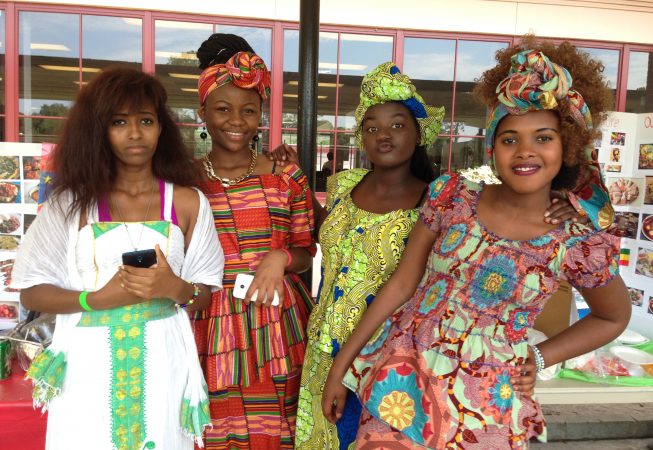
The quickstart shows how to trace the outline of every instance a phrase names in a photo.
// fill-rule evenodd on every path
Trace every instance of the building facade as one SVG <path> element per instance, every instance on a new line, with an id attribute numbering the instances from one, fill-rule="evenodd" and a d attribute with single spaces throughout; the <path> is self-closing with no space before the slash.
<path id="1" fill-rule="evenodd" d="M 604 63 L 606 76 L 614 92 L 614 111 L 653 112 L 653 2 L 560 0 L 551 2 L 484 0 L 461 0 L 457 2 L 406 0 L 399 5 L 386 0 L 349 2 L 322 0 L 319 46 L 318 127 L 316 170 L 320 170 L 330 150 L 335 156 L 334 170 L 365 166 L 366 162 L 354 139 L 354 114 L 362 76 L 379 63 L 393 60 L 413 79 L 428 103 L 446 107 L 445 121 L 438 140 L 428 151 L 436 168 L 451 170 L 481 165 L 484 160 L 483 142 L 485 110 L 471 95 L 474 80 L 494 64 L 494 53 L 529 32 L 558 41 L 568 39 Z M 59 2 L 0 2 L 0 102 L 0 141 L 27 142 L 54 142 L 77 90 L 104 67 L 123 63 L 158 75 L 167 89 L 185 139 L 199 157 L 210 148 L 210 143 L 201 139 L 202 123 L 198 116 L 196 48 L 213 32 L 228 32 L 243 35 L 264 59 L 272 72 L 273 87 L 270 101 L 265 105 L 260 144 L 264 147 L 296 142 L 299 68 L 299 0 L 269 0 L 205 2 L 142 1 L 137 11 L 129 1 L 117 0 L 93 3 Z"/>

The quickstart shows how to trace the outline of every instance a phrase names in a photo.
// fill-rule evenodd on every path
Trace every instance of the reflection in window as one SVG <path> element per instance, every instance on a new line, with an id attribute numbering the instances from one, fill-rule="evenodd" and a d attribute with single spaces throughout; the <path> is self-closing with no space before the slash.
<path id="1" fill-rule="evenodd" d="M 53 141 L 61 129 L 66 115 L 80 87 L 104 67 L 114 64 L 126 64 L 139 69 L 142 65 L 142 25 L 140 19 L 86 15 L 33 12 L 22 11 L 19 16 L 19 94 L 20 140 L 27 142 Z"/>
<path id="2" fill-rule="evenodd" d="M 653 112 L 653 52 L 639 52 L 631 51 L 629 60 L 626 105 L 625 112 L 646 113 Z"/>
<path id="3" fill-rule="evenodd" d="M 577 47 L 580 49 L 588 53 L 592 58 L 601 62 L 604 66 L 604 70 L 603 74 L 611 89 L 613 97 L 613 103 L 610 108 L 614 110 L 616 107 L 616 89 L 617 85 L 620 59 L 620 51 L 618 50 L 583 47 Z"/>
<path id="4" fill-rule="evenodd" d="M 98 71 L 108 66 L 119 64 L 136 69 L 142 69 L 142 20 L 138 18 L 130 18 L 84 15 L 82 19 L 82 79 L 84 83 L 88 82 Z"/>
<path id="5" fill-rule="evenodd" d="M 197 83 L 200 74 L 196 52 L 202 42 L 208 38 L 213 32 L 213 25 L 206 23 L 197 23 L 156 20 L 155 25 L 155 72 L 166 88 L 168 95 L 168 105 L 176 115 L 179 124 L 198 124 L 202 122 L 197 113 L 199 106 Z M 210 150 L 210 137 L 203 141 L 200 137 L 201 129 L 197 126 L 182 128 L 186 144 L 193 149 L 196 155 L 205 154 L 207 142 Z"/>
<path id="6" fill-rule="evenodd" d="M 3 38 L 0 43 L 0 113 L 0 141 L 5 141 L 4 131 L 5 115 L 5 107 L 4 103 L 5 93 L 5 80 L 6 79 L 5 72 L 5 43 Z M 5 15 L 3 10 L 0 10 L 0 36 L 5 36 Z"/>
<path id="7" fill-rule="evenodd" d="M 79 88 L 80 79 L 79 62 L 79 14 L 60 14 L 33 12 L 19 12 L 19 115 L 38 116 L 64 117 Z M 24 118 L 21 122 L 20 140 L 27 142 L 37 142 L 53 138 L 60 126 L 57 120 Z"/>

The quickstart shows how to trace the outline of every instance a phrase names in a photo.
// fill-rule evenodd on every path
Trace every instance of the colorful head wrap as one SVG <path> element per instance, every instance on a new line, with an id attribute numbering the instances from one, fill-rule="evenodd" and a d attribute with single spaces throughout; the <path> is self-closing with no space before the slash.
<path id="1" fill-rule="evenodd" d="M 263 100 L 269 98 L 271 82 L 269 72 L 263 60 L 256 54 L 249 52 L 238 52 L 231 57 L 225 64 L 216 64 L 205 69 L 201 74 L 198 81 L 198 88 L 200 104 L 204 104 L 209 94 L 214 90 L 222 86 L 231 82 L 236 86 L 245 89 L 251 89 L 256 88 Z"/>
<path id="2" fill-rule="evenodd" d="M 580 93 L 572 88 L 573 80 L 567 69 L 550 61 L 543 53 L 532 50 L 525 50 L 512 56 L 512 64 L 507 77 L 500 82 L 496 90 L 498 102 L 489 109 L 486 128 L 486 150 L 492 157 L 496 129 L 500 121 L 507 115 L 523 115 L 530 111 L 555 109 L 561 102 L 567 102 L 573 120 L 583 128 L 592 129 L 592 118 L 588 107 Z M 575 185 L 567 194 L 570 201 L 581 215 L 588 215 L 596 227 L 602 229 L 612 224 L 614 214 L 607 191 L 602 179 L 596 153 L 591 145 L 584 149 L 585 159 L 581 164 L 579 175 Z"/>
<path id="3" fill-rule="evenodd" d="M 415 87 L 408 76 L 402 74 L 395 64 L 391 62 L 387 62 L 380 65 L 365 75 L 361 83 L 360 102 L 355 111 L 355 117 L 357 125 L 356 134 L 358 145 L 362 148 L 362 123 L 367 109 L 375 105 L 395 101 L 400 103 L 407 107 L 415 118 L 418 124 L 420 133 L 420 145 L 428 147 L 435 141 L 441 126 L 444 113 L 444 107 L 437 108 L 426 104 L 423 99 L 416 91 Z"/>

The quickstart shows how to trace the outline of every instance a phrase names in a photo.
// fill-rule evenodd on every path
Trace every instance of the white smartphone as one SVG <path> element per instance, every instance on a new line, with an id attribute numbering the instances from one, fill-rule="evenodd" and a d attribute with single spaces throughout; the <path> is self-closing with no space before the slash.
<path id="1" fill-rule="evenodd" d="M 235 298 L 244 299 L 249 288 L 254 278 L 252 274 L 239 273 L 236 278 L 233 290 L 233 295 Z M 277 291 L 275 290 L 273 299 L 271 305 L 274 306 L 279 306 L 279 297 Z M 256 290 L 252 296 L 252 301 L 255 302 L 257 301 L 257 297 L 258 291 Z"/>

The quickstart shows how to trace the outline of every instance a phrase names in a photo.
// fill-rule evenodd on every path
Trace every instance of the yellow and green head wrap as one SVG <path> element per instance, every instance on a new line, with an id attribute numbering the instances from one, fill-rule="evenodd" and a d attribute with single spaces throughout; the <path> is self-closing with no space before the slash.
<path id="1" fill-rule="evenodd" d="M 437 108 L 426 104 L 423 99 L 417 92 L 409 77 L 401 73 L 397 66 L 392 62 L 387 62 L 378 66 L 363 77 L 360 94 L 360 102 L 355 111 L 355 117 L 357 126 L 356 133 L 358 144 L 362 148 L 362 124 L 366 111 L 372 106 L 389 102 L 398 102 L 407 107 L 415 118 L 419 127 L 420 135 L 420 145 L 427 147 L 431 145 L 436 139 L 441 126 L 444 113 L 444 107 Z"/>

